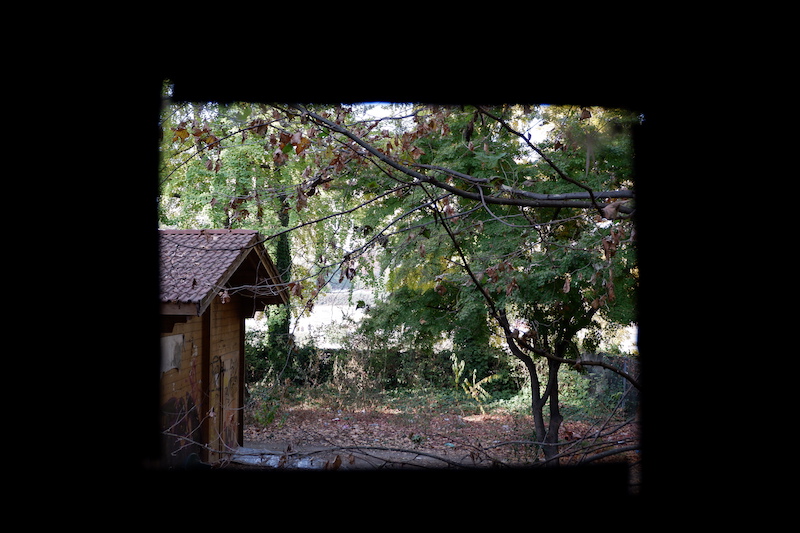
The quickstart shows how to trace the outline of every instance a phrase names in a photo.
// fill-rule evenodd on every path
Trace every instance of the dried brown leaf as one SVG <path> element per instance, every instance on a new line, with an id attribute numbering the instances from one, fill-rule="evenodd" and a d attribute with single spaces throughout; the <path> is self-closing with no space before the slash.
<path id="1" fill-rule="evenodd" d="M 295 145 L 295 151 L 297 155 L 301 155 L 311 144 L 310 138 L 302 137 Z"/>
<path id="2" fill-rule="evenodd" d="M 182 142 L 188 138 L 189 134 L 189 132 L 184 128 L 180 128 L 175 130 L 175 134 L 172 140 L 174 141 L 178 141 Z"/>
<path id="3" fill-rule="evenodd" d="M 617 200 L 602 208 L 603 217 L 610 220 L 616 219 L 618 216 L 619 209 L 622 204 L 626 202 L 626 200 Z"/>
<path id="4" fill-rule="evenodd" d="M 302 296 L 302 291 L 303 289 L 301 284 L 297 282 L 291 282 L 287 285 L 290 291 L 290 295 L 298 297 Z"/>
<path id="5" fill-rule="evenodd" d="M 520 288 L 516 280 L 516 278 L 512 278 L 512 279 L 509 283 L 506 288 L 506 296 L 510 296 L 513 291 Z"/>
<path id="6" fill-rule="evenodd" d="M 303 187 L 297 186 L 297 197 L 296 210 L 299 212 L 307 206 L 307 197 L 305 193 L 302 188 Z"/>

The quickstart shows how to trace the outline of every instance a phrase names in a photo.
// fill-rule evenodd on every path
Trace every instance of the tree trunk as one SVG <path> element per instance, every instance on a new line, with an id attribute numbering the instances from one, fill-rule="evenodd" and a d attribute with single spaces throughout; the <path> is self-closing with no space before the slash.
<path id="1" fill-rule="evenodd" d="M 551 383 L 556 385 L 556 403 L 557 423 L 560 427 L 560 415 L 557 404 L 557 380 L 548 379 L 548 384 L 544 396 L 540 392 L 540 383 L 533 358 L 521 350 L 516 342 L 503 312 L 495 316 L 505 332 L 507 344 L 513 355 L 524 363 L 530 376 L 531 398 L 531 411 L 534 421 L 534 440 L 538 442 L 545 442 L 549 433 L 544 418 L 544 405 L 551 394 Z M 543 448 L 546 460 L 557 454 L 557 447 L 553 453 L 553 446 L 545 444 Z M 551 367 L 556 362 L 549 360 Z M 553 423 L 551 419 L 551 427 Z"/>
<path id="2" fill-rule="evenodd" d="M 548 362 L 548 374 L 547 395 L 541 399 L 543 404 L 545 400 L 549 399 L 549 407 L 550 417 L 548 426 L 548 430 L 544 438 L 545 446 L 544 444 L 543 449 L 546 461 L 550 461 L 559 454 L 558 436 L 560 427 L 563 420 L 560 410 L 558 392 L 558 371 L 561 363 L 550 359 Z M 560 463 L 556 458 L 550 465 L 556 466 Z"/>
<path id="3" fill-rule="evenodd" d="M 268 337 L 270 346 L 277 347 L 282 347 L 286 350 L 290 349 L 290 325 L 291 320 L 289 303 L 284 306 L 274 306 L 269 310 L 270 318 Z M 284 282 L 288 282 L 291 278 L 292 263 L 289 237 L 288 233 L 283 233 L 278 238 L 275 257 L 275 265 Z M 279 206 L 278 217 L 282 227 L 286 228 L 289 224 L 289 207 L 287 195 L 282 192 L 278 192 Z"/>
<path id="4" fill-rule="evenodd" d="M 543 413 L 544 398 L 540 398 L 540 383 L 536 371 L 535 364 L 531 358 L 524 360 L 530 376 L 531 398 L 531 411 L 534 421 L 534 440 L 539 441 L 546 435 L 545 424 Z"/>

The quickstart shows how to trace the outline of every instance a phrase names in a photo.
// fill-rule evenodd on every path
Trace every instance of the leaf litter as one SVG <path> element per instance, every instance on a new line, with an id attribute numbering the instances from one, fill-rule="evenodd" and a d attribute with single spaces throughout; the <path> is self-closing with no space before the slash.
<path id="1" fill-rule="evenodd" d="M 280 419 L 268 425 L 249 423 L 244 430 L 245 447 L 281 450 L 284 455 L 283 462 L 278 461 L 277 467 L 290 467 L 285 458 L 288 454 L 306 458 L 306 463 L 328 469 L 375 468 L 520 467 L 533 465 L 544 458 L 534 442 L 532 417 L 498 408 L 489 413 L 473 414 L 421 408 L 408 411 L 387 407 L 367 409 L 342 409 L 298 405 L 284 407 Z M 629 446 L 638 442 L 638 427 L 636 423 L 618 421 L 606 423 L 564 420 L 559 435 L 563 455 L 562 464 L 573 464 L 617 447 Z M 597 462 L 627 461 L 631 465 L 632 483 L 638 475 L 639 450 L 631 450 L 623 453 L 599 458 Z"/>

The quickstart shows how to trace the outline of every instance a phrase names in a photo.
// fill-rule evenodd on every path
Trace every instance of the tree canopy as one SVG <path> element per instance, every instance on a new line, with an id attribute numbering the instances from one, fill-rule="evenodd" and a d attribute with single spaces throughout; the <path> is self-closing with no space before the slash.
<path id="1" fill-rule="evenodd" d="M 454 355 L 482 376 L 494 371 L 501 353 L 519 360 L 529 371 L 535 430 L 549 460 L 557 456 L 557 434 L 561 418 L 558 402 L 558 368 L 608 364 L 582 360 L 576 343 L 578 332 L 598 331 L 597 317 L 614 326 L 635 323 L 638 280 L 631 131 L 643 118 L 630 110 L 575 106 L 513 105 L 321 105 L 242 103 L 180 103 L 168 101 L 163 108 L 159 210 L 161 225 L 259 229 L 274 254 L 280 242 L 291 249 L 291 262 L 278 263 L 299 312 L 311 310 L 319 293 L 332 284 L 355 281 L 376 289 L 381 297 L 370 309 L 360 330 L 375 343 L 407 347 L 428 355 L 432 365 L 446 364 L 432 355 L 435 344 L 450 341 Z M 637 378 L 614 368 L 638 388 Z"/>

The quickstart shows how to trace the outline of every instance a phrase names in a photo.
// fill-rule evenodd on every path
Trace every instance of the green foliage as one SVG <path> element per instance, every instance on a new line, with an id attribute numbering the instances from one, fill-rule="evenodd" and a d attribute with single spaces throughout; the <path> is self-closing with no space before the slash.
<path id="1" fill-rule="evenodd" d="M 332 377 L 334 356 L 328 351 L 319 350 L 312 345 L 306 346 L 297 346 L 291 340 L 283 341 L 279 336 L 277 342 L 272 328 L 265 333 L 258 330 L 245 331 L 245 355 L 246 383 L 255 383 L 266 380 L 289 381 L 296 384 L 313 385 L 327 381 Z M 270 327 L 275 328 L 276 322 L 269 321 Z M 281 319 L 277 319 L 277 323 L 280 328 Z"/>
<path id="2" fill-rule="evenodd" d="M 472 381 L 465 377 L 462 380 L 462 376 L 465 366 L 465 360 L 459 360 L 454 354 L 451 358 L 453 362 L 452 367 L 454 376 L 454 380 L 456 387 L 461 386 L 465 394 L 477 402 L 482 413 L 485 413 L 483 403 L 491 399 L 491 394 L 482 386 L 500 378 L 500 374 L 493 374 L 478 380 L 476 368 L 472 370 Z"/>
<path id="3" fill-rule="evenodd" d="M 453 362 L 452 367 L 454 378 L 454 383 L 457 388 L 460 385 L 465 366 L 465 360 L 459 360 L 454 354 L 451 358 Z"/>
<path id="4" fill-rule="evenodd" d="M 266 243 L 291 290 L 292 308 L 270 310 L 267 338 L 248 339 L 248 380 L 270 375 L 308 382 L 314 368 L 324 368 L 319 351 L 294 347 L 289 332 L 290 318 L 314 306 L 314 298 L 332 284 L 373 288 L 379 298 L 368 310 L 346 353 L 330 362 L 330 379 L 351 371 L 388 387 L 448 386 L 447 368 L 456 360 L 472 371 L 472 381 L 463 376 L 461 383 L 476 400 L 491 388 L 507 389 L 519 386 L 515 369 L 482 291 L 532 346 L 569 359 L 577 356 L 576 335 L 585 329 L 584 346 L 598 346 L 598 316 L 611 328 L 635 322 L 638 281 L 634 229 L 630 216 L 602 218 L 594 208 L 554 207 L 535 208 L 485 203 L 485 199 L 514 200 L 521 197 L 511 189 L 544 195 L 583 192 L 577 182 L 598 191 L 632 188 L 632 148 L 630 130 L 641 118 L 624 110 L 554 106 L 494 106 L 487 108 L 408 105 L 394 108 L 406 118 L 382 121 L 364 115 L 363 108 L 334 105 L 307 106 L 308 110 L 349 131 L 396 162 L 464 191 L 484 197 L 483 203 L 415 179 L 388 165 L 339 132 L 288 106 L 238 103 L 225 105 L 176 103 L 164 107 L 159 222 L 166 226 L 250 228 L 271 236 L 289 227 L 294 230 Z M 545 140 L 536 144 L 547 160 L 492 117 L 498 117 L 524 134 L 540 124 L 550 128 Z"/>
<path id="5" fill-rule="evenodd" d="M 266 379 L 252 383 L 247 383 L 246 388 L 248 400 L 245 413 L 249 419 L 263 427 L 269 426 L 277 421 L 278 427 L 282 427 L 288 415 L 282 411 L 286 403 L 291 401 L 290 397 L 290 390 L 286 383 L 271 383 Z"/>
<path id="6" fill-rule="evenodd" d="M 260 403 L 260 407 L 254 410 L 254 420 L 261 426 L 267 426 L 273 423 L 281 407 L 281 402 L 276 398 L 266 394 Z"/>

